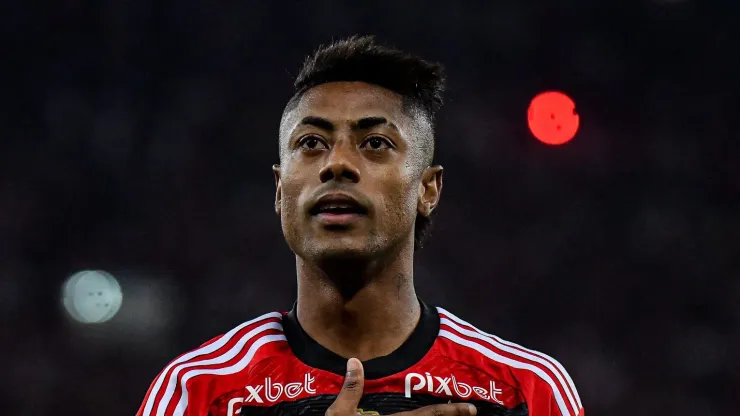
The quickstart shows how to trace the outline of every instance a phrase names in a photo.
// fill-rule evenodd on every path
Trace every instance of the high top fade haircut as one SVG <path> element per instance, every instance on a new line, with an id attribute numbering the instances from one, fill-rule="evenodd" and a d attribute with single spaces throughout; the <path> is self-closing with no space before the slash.
<path id="1" fill-rule="evenodd" d="M 392 47 L 377 44 L 373 36 L 353 36 L 320 47 L 311 55 L 306 58 L 294 82 L 294 94 L 286 106 L 283 116 L 295 108 L 305 92 L 314 87 L 325 83 L 358 81 L 379 86 L 399 94 L 402 98 L 403 111 L 411 115 L 417 115 L 418 111 L 428 122 L 431 128 L 431 137 L 424 138 L 423 160 L 419 161 L 422 169 L 434 163 L 434 128 L 436 115 L 442 106 L 445 83 L 445 74 L 441 64 L 427 61 L 416 56 Z M 432 218 L 417 214 L 415 225 L 415 249 L 421 248 L 429 233 Z"/>

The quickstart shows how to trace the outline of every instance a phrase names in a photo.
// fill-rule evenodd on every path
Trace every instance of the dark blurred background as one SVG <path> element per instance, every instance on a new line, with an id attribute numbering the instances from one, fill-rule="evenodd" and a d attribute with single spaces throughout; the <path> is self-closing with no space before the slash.
<path id="1" fill-rule="evenodd" d="M 557 357 L 573 376 L 589 415 L 727 416 L 740 414 L 740 216 L 740 172 L 737 136 L 739 78 L 737 5 L 706 0 L 460 2 L 456 1 L 218 1 L 68 0 L 6 4 L 0 18 L 6 48 L 2 136 L 0 140 L 0 352 L 3 357 L 0 402 L 4 415 L 133 415 L 155 375 L 175 356 L 265 311 L 289 309 L 295 295 L 294 264 L 273 211 L 274 184 L 270 166 L 277 161 L 277 126 L 302 58 L 323 43 L 355 33 L 376 35 L 381 40 L 446 64 L 450 90 L 438 124 L 438 159 L 445 167 L 445 189 L 430 243 L 417 255 L 416 279 L 423 299 L 451 310 L 486 331 Z M 62 305 L 62 286 L 71 275 L 82 270 L 104 270 L 116 278 L 124 292 L 121 310 L 106 323 L 86 324 L 73 320 Z M 561 90 L 573 98 L 582 123 L 576 138 L 560 147 L 542 144 L 529 133 L 525 113 L 532 97 L 545 90 Z"/>

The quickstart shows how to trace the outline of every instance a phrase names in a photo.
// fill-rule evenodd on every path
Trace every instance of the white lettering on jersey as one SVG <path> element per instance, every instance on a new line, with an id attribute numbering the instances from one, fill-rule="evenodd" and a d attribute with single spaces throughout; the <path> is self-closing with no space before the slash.
<path id="1" fill-rule="evenodd" d="M 244 399 L 240 399 L 245 403 L 257 403 L 264 404 L 266 399 L 270 403 L 278 402 L 283 396 L 292 399 L 298 397 L 301 393 L 305 392 L 309 394 L 317 394 L 313 384 L 315 381 L 315 377 L 306 372 L 302 382 L 292 382 L 285 384 L 274 382 L 271 377 L 265 378 L 264 383 L 259 385 L 247 385 L 245 388 L 250 395 Z M 228 416 L 233 416 L 240 413 L 238 409 L 236 412 L 230 410 Z"/>
<path id="2" fill-rule="evenodd" d="M 259 393 L 263 388 L 265 386 L 259 385 L 261 386 L 246 386 L 247 391 L 250 393 L 246 400 L 247 403 L 255 401 L 258 403 L 264 403 Z"/>
<path id="3" fill-rule="evenodd" d="M 271 378 L 267 377 L 265 381 L 265 396 L 270 402 L 274 402 L 278 400 L 283 393 L 283 385 L 279 383 L 271 384 Z M 273 389 L 276 392 L 273 396 Z"/>
<path id="4" fill-rule="evenodd" d="M 405 397 L 410 398 L 413 392 L 425 390 L 437 394 L 442 394 L 449 397 L 458 397 L 463 399 L 467 399 L 474 393 L 483 400 L 492 401 L 502 405 L 505 403 L 498 396 L 504 393 L 501 388 L 497 388 L 495 381 L 490 381 L 488 388 L 473 386 L 458 381 L 454 375 L 447 377 L 432 376 L 428 372 L 424 375 L 412 372 L 407 374 L 404 381 L 405 389 Z"/>
<path id="5" fill-rule="evenodd" d="M 241 407 L 239 407 L 235 412 L 235 406 L 237 403 L 241 403 L 245 400 L 242 398 L 236 397 L 238 398 L 232 398 L 228 403 L 227 415 L 229 416 L 233 416 L 241 413 Z"/>

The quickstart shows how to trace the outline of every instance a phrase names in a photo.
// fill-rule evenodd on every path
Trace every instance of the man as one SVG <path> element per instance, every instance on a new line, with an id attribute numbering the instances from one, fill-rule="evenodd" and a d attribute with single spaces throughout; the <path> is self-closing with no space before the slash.
<path id="1" fill-rule="evenodd" d="M 355 37 L 321 48 L 305 61 L 281 120 L 279 136 L 280 164 L 273 167 L 277 188 L 275 206 L 288 245 L 296 256 L 298 299 L 290 313 L 272 312 L 247 322 L 171 362 L 153 382 L 137 415 L 146 416 L 320 415 L 347 416 L 411 412 L 416 416 L 532 415 L 583 416 L 582 405 L 572 381 L 561 365 L 550 357 L 484 333 L 444 309 L 431 307 L 416 297 L 413 282 L 413 252 L 419 248 L 442 189 L 442 166 L 433 165 L 435 113 L 441 108 L 444 79 L 441 66 L 375 43 L 371 37 Z"/>

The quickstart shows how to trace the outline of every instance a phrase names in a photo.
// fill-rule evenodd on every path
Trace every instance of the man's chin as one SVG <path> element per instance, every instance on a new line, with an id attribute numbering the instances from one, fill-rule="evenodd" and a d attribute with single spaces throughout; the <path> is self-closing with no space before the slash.
<path id="1" fill-rule="evenodd" d="M 367 242 L 365 238 L 341 237 L 327 240 L 313 241 L 309 243 L 305 251 L 308 258 L 317 262 L 352 260 L 372 259 L 375 255 L 377 251 L 372 248 Z"/>
<path id="2" fill-rule="evenodd" d="M 361 245 L 343 245 L 332 244 L 328 245 L 322 245 L 313 247 L 314 257 L 318 260 L 329 260 L 333 259 L 340 260 L 353 260 L 351 259 L 359 260 L 365 258 L 372 258 L 372 251 Z"/>

